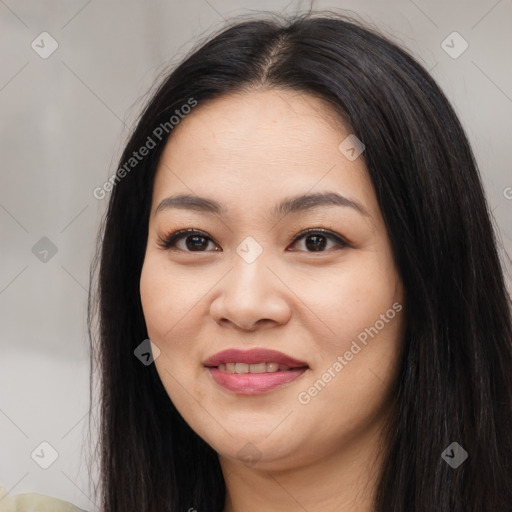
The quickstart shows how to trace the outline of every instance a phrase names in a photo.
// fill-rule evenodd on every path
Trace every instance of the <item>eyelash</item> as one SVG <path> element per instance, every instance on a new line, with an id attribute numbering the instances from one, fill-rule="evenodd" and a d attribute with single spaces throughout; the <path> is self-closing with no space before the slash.
<path id="1" fill-rule="evenodd" d="M 158 241 L 158 245 L 165 250 L 177 250 L 190 253 L 197 253 L 212 252 L 210 251 L 189 251 L 173 248 L 173 245 L 178 241 L 188 236 L 199 235 L 217 244 L 214 240 L 204 232 L 191 228 L 176 231 L 162 238 L 159 237 Z M 291 243 L 294 244 L 299 240 L 310 234 L 320 234 L 333 241 L 341 248 L 349 247 L 349 243 L 339 234 L 323 228 L 311 228 L 301 232 L 293 239 Z M 327 253 L 328 251 L 317 251 L 317 253 Z M 304 251 L 312 254 L 316 251 Z"/>

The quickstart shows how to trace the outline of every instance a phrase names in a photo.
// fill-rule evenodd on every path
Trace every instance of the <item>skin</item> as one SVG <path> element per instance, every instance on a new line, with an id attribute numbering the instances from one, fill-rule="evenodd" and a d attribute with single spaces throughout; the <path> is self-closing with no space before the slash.
<path id="1" fill-rule="evenodd" d="M 396 379 L 402 346 L 405 305 L 365 346 L 337 373 L 332 364 L 345 354 L 359 334 L 376 322 L 394 303 L 403 304 L 403 287 L 393 260 L 384 222 L 362 157 L 349 161 L 337 146 L 351 133 L 322 100 L 296 91 L 258 89 L 200 104 L 172 131 L 155 176 L 147 246 L 140 282 L 140 292 L 149 337 L 161 352 L 154 363 L 169 397 L 190 426 L 218 453 L 227 488 L 224 512 L 283 511 L 370 511 L 384 441 L 382 428 L 391 411 L 392 386 Z M 247 349 L 256 347 L 278 350 L 307 363 L 310 368 L 296 380 L 267 393 L 251 396 L 238 394 L 218 386 L 201 362 L 227 347 Z M 363 205 L 368 216 L 350 207 L 330 206 L 274 217 L 270 211 L 279 201 L 299 194 L 334 191 Z M 227 208 L 227 216 L 176 208 L 154 212 L 162 199 L 182 192 L 215 199 Z M 157 243 L 171 232 L 192 227 L 208 234 L 203 250 L 193 251 L 182 238 L 173 249 L 164 249 Z M 329 239 L 323 251 L 311 249 L 307 236 L 293 242 L 298 233 L 309 228 L 331 229 L 350 243 L 344 247 Z M 235 251 L 247 236 L 255 238 L 263 252 L 250 264 Z M 330 367 L 335 376 L 305 405 L 298 400 Z"/>

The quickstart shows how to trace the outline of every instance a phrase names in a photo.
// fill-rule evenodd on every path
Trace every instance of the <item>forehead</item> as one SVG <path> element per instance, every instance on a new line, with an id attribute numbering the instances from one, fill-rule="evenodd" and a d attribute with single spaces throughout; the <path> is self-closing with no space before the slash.
<path id="1" fill-rule="evenodd" d="M 175 127 L 164 150 L 155 179 L 154 202 L 158 202 L 171 193 L 185 193 L 210 196 L 214 195 L 220 202 L 235 203 L 244 201 L 246 206 L 259 206 L 264 198 L 274 205 L 280 197 L 332 188 L 346 196 L 358 196 L 361 202 L 372 203 L 372 189 L 362 157 L 350 162 L 339 150 L 339 145 L 350 133 L 350 128 L 346 127 L 328 104 L 319 98 L 295 91 L 279 90 L 262 90 L 225 96 L 198 106 Z"/>
<path id="2" fill-rule="evenodd" d="M 264 145 L 274 156 L 274 151 L 284 151 L 291 145 L 301 143 L 301 147 L 293 147 L 293 151 L 302 154 L 308 154 L 307 147 L 334 144 L 343 133 L 349 133 L 332 107 L 322 100 L 302 92 L 286 90 L 267 89 L 231 94 L 199 105 L 172 131 L 168 146 L 185 145 L 201 146 L 206 149 L 212 145 L 217 157 L 221 150 L 232 152 L 242 151 L 246 154 L 264 158 L 266 154 L 259 154 L 256 149 Z"/>

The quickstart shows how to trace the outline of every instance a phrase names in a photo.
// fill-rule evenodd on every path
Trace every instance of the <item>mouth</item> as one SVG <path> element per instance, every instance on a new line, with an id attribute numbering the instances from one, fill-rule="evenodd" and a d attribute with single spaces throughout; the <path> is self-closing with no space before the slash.
<path id="1" fill-rule="evenodd" d="M 265 349 L 254 349 L 246 351 L 231 349 L 216 354 L 203 363 L 217 385 L 234 393 L 246 395 L 254 395 L 268 392 L 293 381 L 306 372 L 309 368 L 308 364 L 279 352 Z"/>
<path id="2" fill-rule="evenodd" d="M 299 368 L 308 368 L 308 366 L 292 367 L 276 362 L 263 362 L 250 364 L 239 362 L 231 362 L 227 363 L 220 363 L 217 368 L 221 371 L 233 374 L 256 374 L 271 373 L 295 370 Z"/>

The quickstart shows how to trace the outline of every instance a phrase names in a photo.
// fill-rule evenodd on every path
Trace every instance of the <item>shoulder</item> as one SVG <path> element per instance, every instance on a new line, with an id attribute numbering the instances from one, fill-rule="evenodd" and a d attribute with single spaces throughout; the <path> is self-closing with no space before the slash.
<path id="1" fill-rule="evenodd" d="M 6 489 L 0 486 L 0 512 L 85 512 L 68 502 L 55 498 L 34 493 L 12 495 L 7 493 Z"/>

